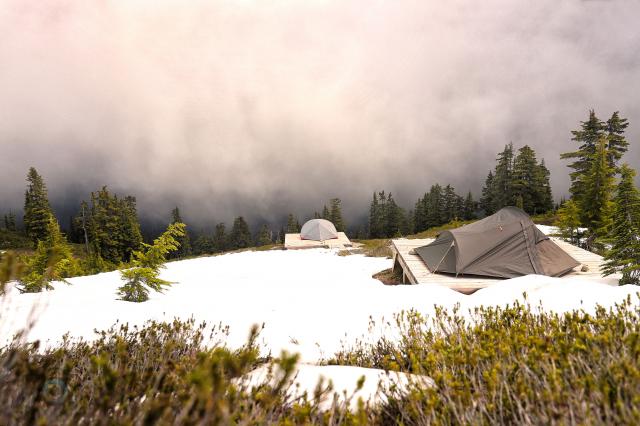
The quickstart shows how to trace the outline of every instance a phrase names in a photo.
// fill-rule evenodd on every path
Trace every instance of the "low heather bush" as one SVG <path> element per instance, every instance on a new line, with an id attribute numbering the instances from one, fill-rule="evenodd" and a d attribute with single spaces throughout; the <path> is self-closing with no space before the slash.
<path id="1" fill-rule="evenodd" d="M 336 354 L 329 363 L 379 368 L 427 375 L 435 380 L 436 388 L 412 387 L 407 395 L 387 389 L 385 403 L 374 408 L 360 403 L 358 412 L 349 412 L 337 403 L 328 411 L 319 410 L 316 397 L 294 400 L 287 396 L 285 380 L 253 389 L 241 387 L 235 379 L 268 360 L 259 357 L 256 328 L 245 345 L 234 352 L 223 346 L 227 331 L 218 327 L 208 338 L 215 343 L 204 346 L 207 327 L 190 322 L 149 323 L 140 329 L 122 325 L 100 333 L 94 342 L 65 340 L 55 348 L 44 349 L 35 344 L 14 343 L 0 350 L 0 424 L 380 424 L 575 424 L 637 424 L 640 420 L 640 310 L 628 301 L 610 310 L 599 309 L 594 313 L 542 314 L 519 304 L 506 308 L 478 309 L 469 317 L 439 309 L 430 319 L 411 311 L 395 318 L 402 332 L 398 341 L 383 339 L 374 344 L 359 343 Z M 298 357 L 284 354 L 274 361 L 290 378 Z"/>
<path id="2" fill-rule="evenodd" d="M 630 298 L 610 311 L 599 307 L 593 316 L 582 311 L 560 315 L 535 312 L 520 304 L 505 308 L 482 308 L 474 310 L 470 319 L 438 308 L 433 318 L 427 319 L 413 312 L 399 315 L 396 320 L 403 333 L 399 342 L 383 339 L 372 345 L 358 344 L 337 354 L 332 364 L 363 366 L 428 375 L 435 380 L 437 388 L 416 390 L 408 395 L 389 395 L 389 401 L 380 411 L 376 420 L 382 423 L 425 424 L 431 423 L 482 424 L 576 424 L 608 423 L 613 424 L 640 424 L 640 309 L 632 305 Z"/>

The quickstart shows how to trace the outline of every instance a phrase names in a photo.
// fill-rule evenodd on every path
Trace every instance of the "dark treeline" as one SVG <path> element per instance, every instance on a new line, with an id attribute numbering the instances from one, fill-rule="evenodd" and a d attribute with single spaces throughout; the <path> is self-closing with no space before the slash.
<path id="1" fill-rule="evenodd" d="M 545 165 L 544 160 L 538 161 L 534 150 L 526 144 L 515 153 L 512 144 L 507 144 L 496 160 L 496 166 L 487 176 L 480 201 L 480 206 L 487 215 L 492 214 L 506 206 L 516 206 L 533 215 L 547 212 L 553 208 L 553 198 L 549 180 L 551 174 Z"/>
<path id="2" fill-rule="evenodd" d="M 514 155 L 511 143 L 498 155 L 494 170 L 490 172 L 480 201 L 476 201 L 470 191 L 464 195 L 458 194 L 452 185 L 433 184 L 409 209 L 399 206 L 389 191 L 374 192 L 365 224 L 352 226 L 348 234 L 356 238 L 388 238 L 416 233 L 457 220 L 470 220 L 493 212 L 506 205 L 518 205 L 530 213 L 541 213 L 553 208 L 548 172 L 543 161 L 538 162 L 534 152 L 528 145 L 522 148 Z M 88 200 L 81 202 L 75 215 L 70 218 L 67 236 L 70 242 L 84 245 L 97 270 L 129 262 L 134 251 L 139 250 L 144 240 L 149 241 L 156 237 L 155 233 L 144 235 L 141 229 L 134 196 L 113 194 L 106 186 L 88 195 Z M 312 218 L 322 218 L 331 221 L 339 232 L 348 232 L 342 213 L 342 199 L 332 198 L 311 216 L 300 218 L 294 213 L 289 213 L 280 224 L 260 223 L 253 229 L 243 216 L 237 216 L 229 227 L 224 221 L 198 231 L 188 228 L 185 236 L 180 239 L 180 249 L 169 256 L 176 258 L 282 243 L 286 233 L 298 233 L 305 221 Z M 34 168 L 29 173 L 36 196 L 25 194 L 33 199 L 25 205 L 24 226 L 26 234 L 35 244 L 46 233 L 47 217 L 52 214 L 47 197 L 41 193 L 45 183 Z M 180 208 L 176 206 L 167 216 L 168 223 L 184 223 Z M 9 211 L 4 218 L 5 229 L 17 230 L 15 214 Z"/>
<path id="3" fill-rule="evenodd" d="M 565 238 L 604 255 L 607 260 L 606 274 L 621 272 L 625 283 L 640 283 L 640 195 L 634 183 L 635 170 L 621 161 L 629 145 L 625 137 L 628 121 L 616 112 L 606 121 L 599 120 L 594 111 L 590 111 L 588 119 L 573 133 L 572 141 L 579 144 L 577 150 L 562 154 L 560 158 L 570 160 L 571 198 L 560 203 L 557 223 Z M 35 253 L 26 263 L 27 276 L 25 283 L 41 289 L 43 274 L 62 277 L 81 272 L 88 273 L 114 269 L 130 262 L 156 235 L 143 237 L 134 196 L 112 194 L 106 186 L 90 194 L 77 208 L 77 214 L 70 218 L 68 232 L 62 233 L 50 205 L 44 180 L 33 167 L 28 170 L 22 228 L 14 212 L 4 212 L 0 226 L 0 249 L 34 249 Z M 349 233 L 352 238 L 389 238 L 416 233 L 454 221 L 472 220 L 493 213 L 506 206 L 514 205 L 533 215 L 554 210 L 552 193 L 549 181 L 550 174 L 543 159 L 538 160 L 534 150 L 526 145 L 516 150 L 510 142 L 498 155 L 488 174 L 480 197 L 477 201 L 469 191 L 464 196 L 451 185 L 433 184 L 417 200 L 410 210 L 400 206 L 389 191 L 374 192 L 367 214 L 368 220 L 358 228 L 352 227 Z M 187 227 L 186 235 L 177 236 L 179 249 L 170 255 L 176 258 L 282 243 L 286 233 L 298 233 L 306 219 L 324 218 L 334 223 L 338 231 L 347 231 L 342 212 L 342 200 L 334 198 L 313 214 L 301 221 L 294 212 L 283 218 L 280 224 L 259 223 L 254 234 L 243 216 L 237 216 L 229 229 L 222 221 L 206 231 L 194 232 Z M 184 223 L 180 209 L 176 206 L 167 216 L 167 224 Z M 78 260 L 69 245 L 68 241 L 84 246 L 84 255 Z M 56 269 L 52 269 L 46 263 L 55 259 Z"/>
<path id="4" fill-rule="evenodd" d="M 479 201 L 475 200 L 469 191 L 465 196 L 458 194 L 452 185 L 435 184 L 417 200 L 413 210 L 407 211 L 397 205 L 391 194 L 385 194 L 385 191 L 374 193 L 369 212 L 368 231 L 366 235 L 370 238 L 387 238 L 416 233 L 457 220 L 470 220 L 491 214 L 504 207 L 513 205 L 521 208 L 530 214 L 545 213 L 553 209 L 554 205 L 549 179 L 550 173 L 543 160 L 538 162 L 535 151 L 526 145 L 514 153 L 513 145 L 509 144 L 498 154 L 494 169 L 489 172 Z"/>

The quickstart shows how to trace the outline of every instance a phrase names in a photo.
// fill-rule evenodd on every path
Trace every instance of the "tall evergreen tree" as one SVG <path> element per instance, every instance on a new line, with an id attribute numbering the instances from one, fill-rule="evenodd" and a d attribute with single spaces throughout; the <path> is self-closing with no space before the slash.
<path id="1" fill-rule="evenodd" d="M 325 205 L 324 204 L 321 216 L 322 219 L 329 220 L 331 219 L 331 215 L 329 210 L 327 206 Z"/>
<path id="2" fill-rule="evenodd" d="M 514 161 L 513 168 L 513 179 L 511 185 L 513 191 L 514 201 L 520 201 L 522 209 L 530 214 L 536 213 L 536 203 L 539 189 L 536 187 L 537 179 L 541 177 L 538 176 L 540 172 L 535 153 L 527 144 L 519 149 Z"/>
<path id="3" fill-rule="evenodd" d="M 383 238 L 384 232 L 384 221 L 385 223 L 383 207 L 385 206 L 380 204 L 377 192 L 374 191 L 372 201 L 370 205 L 369 216 L 369 222 L 368 226 L 369 230 L 369 238 Z M 384 197 L 384 191 L 382 191 L 380 196 Z"/>
<path id="4" fill-rule="evenodd" d="M 617 164 L 627 150 L 629 144 L 624 135 L 625 131 L 629 124 L 627 119 L 619 117 L 619 111 L 615 111 L 606 124 L 607 140 L 610 164 L 616 172 L 618 169 Z"/>
<path id="5" fill-rule="evenodd" d="M 599 240 L 605 237 L 610 230 L 612 222 L 611 214 L 613 205 L 612 206 L 611 195 L 614 189 L 614 180 L 612 172 L 612 167 L 609 162 L 609 156 L 606 138 L 603 136 L 598 140 L 595 152 L 591 156 L 589 163 L 590 167 L 587 175 L 583 182 L 584 192 L 579 202 L 579 206 L 584 218 L 583 223 L 589 230 L 589 239 L 587 245 L 590 248 L 599 246 Z"/>
<path id="6" fill-rule="evenodd" d="M 455 219 L 459 218 L 461 208 L 460 197 L 455 193 L 455 189 L 449 184 L 444 188 L 443 195 L 443 215 L 442 222 L 447 223 Z"/>
<path id="7" fill-rule="evenodd" d="M 214 242 L 213 238 L 209 235 L 205 234 L 202 234 L 197 236 L 194 241 L 192 249 L 193 254 L 198 255 L 215 253 L 217 251 Z"/>
<path id="8" fill-rule="evenodd" d="M 550 173 L 545 164 L 544 158 L 536 167 L 533 182 L 534 194 L 534 209 L 532 213 L 534 214 L 547 212 L 553 209 L 553 197 L 550 182 Z"/>
<path id="9" fill-rule="evenodd" d="M 402 235 L 402 231 L 401 231 L 403 219 L 403 213 L 402 209 L 398 206 L 390 193 L 389 193 L 385 204 L 386 210 L 384 213 L 385 226 L 384 233 L 384 237 L 389 238 L 396 237 Z"/>
<path id="10" fill-rule="evenodd" d="M 14 213 L 10 211 L 8 214 L 4 215 L 4 226 L 6 230 L 11 231 L 17 231 L 15 214 Z"/>
<path id="11" fill-rule="evenodd" d="M 191 255 L 192 251 L 189 233 L 186 230 L 186 224 L 185 226 L 185 230 L 182 236 L 175 237 L 178 244 L 178 248 L 168 254 L 169 258 L 174 259 L 179 258 L 183 258 Z M 176 206 L 171 213 L 171 224 L 180 223 L 184 223 L 181 216 L 179 208 Z"/>
<path id="12" fill-rule="evenodd" d="M 290 213 L 287 218 L 286 233 L 299 233 L 301 229 L 301 226 L 298 220 L 294 215 Z"/>
<path id="13" fill-rule="evenodd" d="M 345 232 L 345 225 L 342 214 L 341 207 L 341 200 L 338 198 L 334 198 L 330 200 L 330 220 L 334 225 L 338 232 Z"/>
<path id="14" fill-rule="evenodd" d="M 462 218 L 465 220 L 471 220 L 475 218 L 476 203 L 473 199 L 472 193 L 469 191 L 464 201 L 462 212 Z"/>
<path id="15" fill-rule="evenodd" d="M 19 288 L 21 292 L 39 292 L 43 290 L 49 290 L 54 288 L 50 284 L 51 281 L 59 281 L 76 274 L 79 272 L 79 267 L 77 262 L 73 257 L 71 248 L 60 230 L 58 223 L 54 217 L 50 214 L 47 224 L 46 238 L 38 241 L 35 253 L 27 259 L 25 267 L 25 273 L 20 281 Z"/>
<path id="16" fill-rule="evenodd" d="M 117 204 L 116 204 L 120 217 L 120 230 L 119 237 L 121 249 L 121 256 L 125 262 L 130 260 L 134 251 L 139 250 L 142 244 L 143 240 L 138 217 L 137 215 L 136 198 L 132 196 L 127 196 L 123 199 L 119 200 L 115 196 Z"/>
<path id="17" fill-rule="evenodd" d="M 482 194 L 480 200 L 480 207 L 484 212 L 487 216 L 495 213 L 494 207 L 495 203 L 493 195 L 494 195 L 494 179 L 493 172 L 489 170 L 484 186 L 482 190 Z"/>
<path id="18" fill-rule="evenodd" d="M 111 194 L 105 185 L 101 190 L 91 193 L 91 197 L 87 221 L 88 238 L 91 246 L 92 255 L 113 265 L 129 261 L 133 253 L 141 247 L 142 239 L 136 208 L 136 201 L 134 197 L 128 196 L 120 200 L 115 194 Z"/>
<path id="19" fill-rule="evenodd" d="M 256 242 L 257 246 L 263 246 L 267 245 L 272 244 L 272 233 L 269 229 L 267 225 L 268 224 L 263 224 L 257 236 Z"/>
<path id="20" fill-rule="evenodd" d="M 222 252 L 227 250 L 229 246 L 229 238 L 226 233 L 226 227 L 225 223 L 218 223 L 215 227 L 213 239 L 213 244 L 216 252 Z"/>
<path id="21" fill-rule="evenodd" d="M 252 239 L 250 230 L 247 223 L 243 217 L 241 216 L 235 218 L 229 237 L 229 243 L 232 250 L 250 247 L 252 246 Z"/>
<path id="22" fill-rule="evenodd" d="M 36 246 L 38 241 L 48 238 L 49 222 L 50 218 L 53 214 L 49 203 L 46 186 L 43 179 L 38 173 L 34 167 L 30 167 L 27 178 L 28 185 L 25 193 L 24 216 L 24 226 L 26 234 Z"/>
<path id="23" fill-rule="evenodd" d="M 600 138 L 604 135 L 605 127 L 605 123 L 599 120 L 594 111 L 590 109 L 588 121 L 581 122 L 581 128 L 572 132 L 573 135 L 572 140 L 580 144 L 576 151 L 568 152 L 561 154 L 561 159 L 565 159 L 574 161 L 567 166 L 572 170 L 570 174 L 571 183 L 570 190 L 572 197 L 577 203 L 580 208 L 582 205 L 582 198 L 586 193 L 585 182 L 591 170 L 591 162 L 596 151 L 596 147 Z M 581 209 L 581 221 L 586 220 L 585 211 Z"/>
<path id="24" fill-rule="evenodd" d="M 514 200 L 513 187 L 513 163 L 514 155 L 512 142 L 511 144 L 506 145 L 503 151 L 498 154 L 496 167 L 494 172 L 492 186 L 493 210 L 494 212 L 506 206 L 512 205 Z"/>
<path id="25" fill-rule="evenodd" d="M 438 184 L 434 184 L 430 189 L 427 199 L 427 229 L 433 227 L 439 226 L 446 222 L 446 214 L 444 206 L 442 187 Z"/>
<path id="26" fill-rule="evenodd" d="M 617 187 L 616 194 L 614 199 L 615 211 L 614 209 L 612 231 L 609 241 L 612 247 L 605 255 L 606 262 L 604 272 L 604 276 L 616 273 L 621 273 L 622 277 L 618 283 L 623 284 L 640 284 L 640 194 L 634 184 L 635 171 L 625 163 L 620 169 L 621 177 Z"/>
<path id="27" fill-rule="evenodd" d="M 428 228 L 428 195 L 426 192 L 423 197 L 418 199 L 415 205 L 414 209 L 413 218 L 414 232 L 422 232 Z"/>

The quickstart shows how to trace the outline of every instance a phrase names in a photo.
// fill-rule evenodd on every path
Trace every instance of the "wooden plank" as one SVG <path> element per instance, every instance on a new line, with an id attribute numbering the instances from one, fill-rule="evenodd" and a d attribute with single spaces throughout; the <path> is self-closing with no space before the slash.
<path id="1" fill-rule="evenodd" d="M 341 249 L 351 247 L 352 245 L 350 241 L 344 232 L 338 232 L 338 239 L 323 240 L 325 241 L 305 240 L 301 239 L 300 234 L 286 234 L 285 236 L 284 249 L 298 249 L 321 248 L 336 248 Z"/>
<path id="2" fill-rule="evenodd" d="M 394 262 L 394 268 L 399 267 L 403 270 L 403 283 L 406 278 L 412 284 L 441 285 L 465 293 L 469 293 L 481 288 L 484 288 L 503 280 L 494 278 L 484 278 L 474 277 L 470 278 L 462 276 L 456 277 L 447 275 L 431 273 L 418 255 L 411 252 L 415 248 L 429 244 L 434 239 L 393 239 L 391 245 Z M 557 238 L 551 237 L 552 241 L 580 263 L 572 272 L 564 276 L 600 276 L 604 261 L 601 256 L 570 244 Z M 581 271 L 582 266 L 588 267 L 587 271 Z"/>

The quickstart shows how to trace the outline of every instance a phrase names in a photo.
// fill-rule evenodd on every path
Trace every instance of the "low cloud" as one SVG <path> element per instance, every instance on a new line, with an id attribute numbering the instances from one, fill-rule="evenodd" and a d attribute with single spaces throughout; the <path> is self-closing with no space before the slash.
<path id="1" fill-rule="evenodd" d="M 632 147 L 625 160 L 637 167 L 640 163 L 640 110 L 639 3 L 618 1 L 455 1 L 439 2 L 411 1 L 159 1 L 5 0 L 0 6 L 0 210 L 20 209 L 27 167 L 34 165 L 45 177 L 56 206 L 68 205 L 103 185 L 137 196 L 143 217 L 165 217 L 176 203 L 193 222 L 210 223 L 241 214 L 253 219 L 278 220 L 290 210 L 304 217 L 335 195 L 342 198 L 347 216 L 354 219 L 365 210 L 373 190 L 390 189 L 407 207 L 434 182 L 452 183 L 460 192 L 478 192 L 497 152 L 511 140 L 517 147 L 529 143 L 550 167 L 555 195 L 565 194 L 568 184 L 567 170 L 558 153 L 572 149 L 571 132 L 593 107 L 603 120 L 616 110 L 631 121 L 628 134 Z"/>

